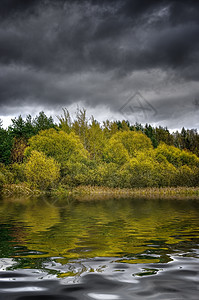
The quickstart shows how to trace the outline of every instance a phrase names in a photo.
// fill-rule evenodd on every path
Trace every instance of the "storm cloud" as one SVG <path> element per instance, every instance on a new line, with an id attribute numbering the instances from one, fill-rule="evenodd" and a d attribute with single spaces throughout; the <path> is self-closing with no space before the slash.
<path id="1" fill-rule="evenodd" d="M 44 0 L 2 0 L 0 4 L 0 116 L 26 114 L 42 109 L 57 113 L 60 108 L 78 104 L 95 111 L 98 116 L 100 107 L 102 119 L 109 111 L 109 116 L 114 118 L 127 117 L 134 121 L 165 125 L 172 129 L 181 126 L 199 128 L 197 102 L 199 98 L 199 4 L 195 1 L 160 0 L 156 1 L 136 0 L 124 0 L 106 1 L 88 0 L 78 1 L 60 0 L 56 1 Z M 139 117 L 136 112 L 130 116 L 121 115 L 121 107 L 138 91 L 143 96 L 144 106 L 148 101 L 156 112 Z"/>

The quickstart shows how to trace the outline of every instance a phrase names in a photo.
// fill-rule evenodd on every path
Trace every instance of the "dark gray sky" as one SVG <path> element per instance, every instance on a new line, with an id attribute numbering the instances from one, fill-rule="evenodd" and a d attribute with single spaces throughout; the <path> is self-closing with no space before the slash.
<path id="1" fill-rule="evenodd" d="M 77 106 L 84 107 L 99 120 L 108 119 L 128 119 L 131 123 L 138 122 L 167 126 L 172 130 L 184 126 L 190 128 L 199 128 L 199 1 L 156 0 L 70 0 L 0 0 L 0 117 L 6 126 L 12 116 L 35 114 L 42 110 L 54 116 L 61 113 L 61 107 L 66 107 L 73 113 Z"/>

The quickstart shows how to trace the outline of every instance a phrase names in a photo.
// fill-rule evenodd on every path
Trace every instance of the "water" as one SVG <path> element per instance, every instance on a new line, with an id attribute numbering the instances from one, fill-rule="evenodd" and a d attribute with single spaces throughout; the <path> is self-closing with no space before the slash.
<path id="1" fill-rule="evenodd" d="M 110 299 L 162 299 L 166 300 L 199 299 L 199 200 L 128 199 L 84 202 L 58 201 L 54 199 L 7 198 L 0 200 L 0 299 L 5 300 L 58 299 L 86 299 Z"/>

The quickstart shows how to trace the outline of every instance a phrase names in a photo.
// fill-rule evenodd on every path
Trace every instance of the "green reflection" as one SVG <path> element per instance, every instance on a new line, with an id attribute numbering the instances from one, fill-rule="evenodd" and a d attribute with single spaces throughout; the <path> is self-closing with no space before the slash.
<path id="1" fill-rule="evenodd" d="M 83 258 L 106 257 L 118 257 L 118 261 L 130 263 L 139 263 L 168 262 L 170 259 L 170 254 L 177 251 L 183 251 L 190 250 L 195 242 L 199 237 L 198 221 L 199 213 L 199 201 L 195 200 L 163 200 L 125 199 L 104 201 L 86 202 L 69 202 L 66 207 L 62 208 L 51 205 L 44 199 L 5 199 L 1 201 L 0 210 L 1 237 L 0 246 L 1 257 L 13 257 L 19 268 L 42 268 L 42 263 L 52 257 L 61 257 L 66 259 L 56 259 L 59 263 L 64 264 L 68 261 Z"/>

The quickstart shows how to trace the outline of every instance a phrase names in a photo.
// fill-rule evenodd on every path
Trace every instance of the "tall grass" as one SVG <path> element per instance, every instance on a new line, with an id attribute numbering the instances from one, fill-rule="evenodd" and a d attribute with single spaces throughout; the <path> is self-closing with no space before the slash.
<path id="1" fill-rule="evenodd" d="M 41 191 L 37 189 L 33 189 L 28 186 L 28 184 L 23 183 L 21 184 L 9 184 L 3 186 L 1 193 L 6 196 L 21 195 L 25 195 L 29 196 L 33 195 L 35 196 L 43 194 L 50 194 L 58 197 L 71 198 L 78 200 L 83 200 L 118 198 L 131 198 L 135 197 L 144 198 L 192 198 L 199 198 L 199 187 L 171 187 L 149 188 L 134 188 L 130 189 L 126 188 L 113 188 L 94 186 L 80 186 L 70 189 L 64 187 L 60 187 L 57 189 L 53 189 L 49 191 Z"/>
<path id="2" fill-rule="evenodd" d="M 45 192 L 43 192 L 39 190 L 35 189 L 31 189 L 28 185 L 24 183 L 19 183 L 21 184 L 8 184 L 4 185 L 2 190 L 1 192 L 2 194 L 7 196 L 16 195 L 28 195 L 26 196 L 35 195 L 40 195 Z"/>

